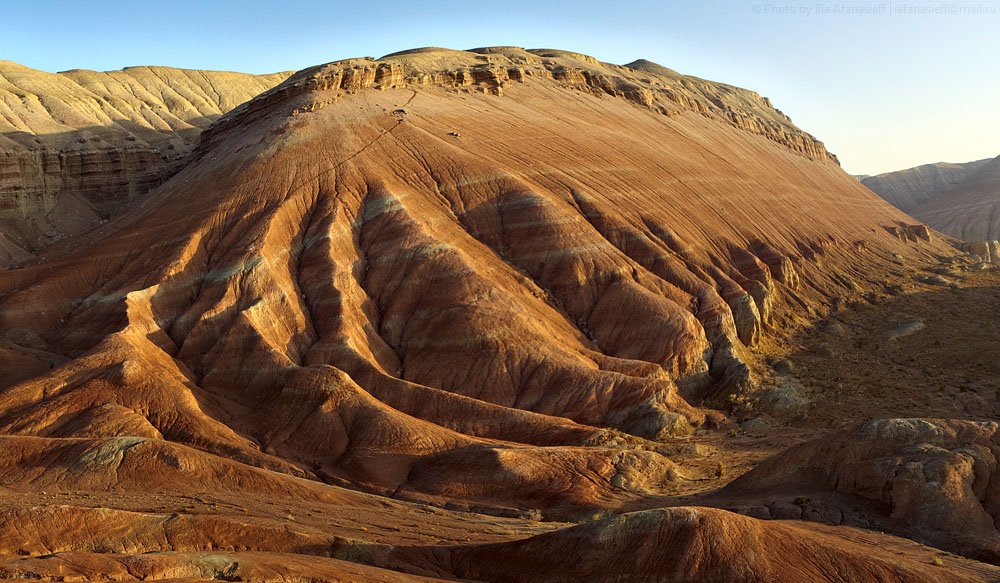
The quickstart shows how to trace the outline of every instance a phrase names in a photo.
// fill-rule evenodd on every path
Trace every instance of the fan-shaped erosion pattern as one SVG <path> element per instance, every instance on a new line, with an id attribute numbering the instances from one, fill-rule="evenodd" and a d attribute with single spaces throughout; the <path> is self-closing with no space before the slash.
<path id="1" fill-rule="evenodd" d="M 0 359 L 17 364 L 0 376 L 0 432 L 8 442 L 2 469 L 9 554 L 26 553 L 25 572 L 42 574 L 39 553 L 60 552 L 56 565 L 86 573 L 126 569 L 132 577 L 169 572 L 266 578 L 273 568 L 295 577 L 301 562 L 283 563 L 272 554 L 328 556 L 313 567 L 326 575 L 367 562 L 375 576 L 502 577 L 487 566 L 568 554 L 575 541 L 643 552 L 643 560 L 621 578 L 669 578 L 678 561 L 694 561 L 680 578 L 759 580 L 822 575 L 830 580 L 934 580 L 924 548 L 897 563 L 863 554 L 850 535 L 761 522 L 718 510 L 656 510 L 593 522 L 593 516 L 663 500 L 700 476 L 673 457 L 677 439 L 727 423 L 721 407 L 755 390 L 755 351 L 779 322 L 810 321 L 845 299 L 883 288 L 903 257 L 912 265 L 932 264 L 955 253 L 945 238 L 897 238 L 889 227 L 921 228 L 845 174 L 823 146 L 753 92 L 689 77 L 639 61 L 625 68 L 564 51 L 496 47 L 471 51 L 428 49 L 308 68 L 228 113 L 206 131 L 183 169 L 116 219 L 52 246 L 17 269 L 0 272 Z M 610 566 L 597 555 L 557 575 L 601 576 Z M 989 567 L 963 563 L 955 579 L 984 577 Z M 252 553 L 240 567 L 204 552 Z M 811 554 L 823 555 L 816 568 L 788 562 Z M 655 549 L 676 544 L 684 553 L 659 557 Z M 107 537 L 95 537 L 85 524 L 107 525 Z M 147 550 L 171 554 L 156 558 L 134 558 Z M 735 560 L 747 548 L 759 558 Z"/>

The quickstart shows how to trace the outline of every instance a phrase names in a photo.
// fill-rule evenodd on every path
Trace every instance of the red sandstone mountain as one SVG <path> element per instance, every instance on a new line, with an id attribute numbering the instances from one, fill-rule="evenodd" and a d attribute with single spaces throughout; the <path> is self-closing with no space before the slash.
<path id="1" fill-rule="evenodd" d="M 231 111 L 208 129 L 180 171 L 118 218 L 50 247 L 18 269 L 0 273 L 0 432 L 5 436 L 0 552 L 32 555 L 0 564 L 7 572 L 206 576 L 360 578 L 429 577 L 531 580 L 516 564 L 534 565 L 553 579 L 611 578 L 623 553 L 639 556 L 621 580 L 943 580 L 977 580 L 997 575 L 994 568 L 951 558 L 948 574 L 929 563 L 932 552 L 882 535 L 758 521 L 717 510 L 655 510 L 574 526 L 598 513 L 659 505 L 704 477 L 685 464 L 675 437 L 728 424 L 723 408 L 753 396 L 758 375 L 754 352 L 777 327 L 810 321 L 850 298 L 862 298 L 957 253 L 847 175 L 823 146 L 753 92 L 678 74 L 644 61 L 623 68 L 570 52 L 503 47 L 470 51 L 423 49 L 375 59 L 351 59 L 305 70 Z M 606 555 L 584 556 L 578 544 L 597 546 L 616 540 Z M 46 564 L 38 554 L 64 552 Z"/>

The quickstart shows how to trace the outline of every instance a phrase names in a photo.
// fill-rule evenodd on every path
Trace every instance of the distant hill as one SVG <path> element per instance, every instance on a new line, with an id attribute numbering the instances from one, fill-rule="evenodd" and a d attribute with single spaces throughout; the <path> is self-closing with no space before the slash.
<path id="1" fill-rule="evenodd" d="M 944 233 L 969 241 L 992 240 L 1000 238 L 1000 157 L 965 163 L 944 163 L 928 164 L 898 171 L 862 178 L 862 183 L 883 198 L 898 208 Z"/>
<path id="2" fill-rule="evenodd" d="M 286 79 L 289 73 L 261 75 L 164 67 L 130 67 L 119 71 L 103 72 L 76 69 L 55 74 L 0 60 L 0 265 L 12 259 L 28 257 L 32 251 L 62 237 L 86 229 L 155 186 L 176 170 L 197 142 L 201 131 L 229 110 Z"/>

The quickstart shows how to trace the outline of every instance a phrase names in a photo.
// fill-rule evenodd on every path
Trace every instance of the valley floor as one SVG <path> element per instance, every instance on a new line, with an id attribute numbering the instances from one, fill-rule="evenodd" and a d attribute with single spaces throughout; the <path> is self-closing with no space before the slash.
<path id="1" fill-rule="evenodd" d="M 706 430 L 685 441 L 697 444 L 704 455 L 689 455 L 682 463 L 700 474 L 682 490 L 684 494 L 711 491 L 755 467 L 759 462 L 793 445 L 866 420 L 888 418 L 936 418 L 994 421 L 1000 418 L 1000 307 L 1000 269 L 949 273 L 951 285 L 941 286 L 914 282 L 910 287 L 888 289 L 887 294 L 870 302 L 853 302 L 810 327 L 766 339 L 760 352 L 763 390 L 787 391 L 796 398 L 773 411 L 765 403 L 760 412 L 751 411 L 743 422 L 723 431 Z"/>

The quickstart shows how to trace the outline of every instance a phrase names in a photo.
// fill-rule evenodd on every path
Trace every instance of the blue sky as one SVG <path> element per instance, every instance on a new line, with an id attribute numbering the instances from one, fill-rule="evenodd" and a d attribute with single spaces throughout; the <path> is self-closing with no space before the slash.
<path id="1" fill-rule="evenodd" d="M 82 68 L 108 70 L 133 65 L 159 65 L 261 72 L 295 69 L 347 57 L 381 55 L 402 49 L 429 45 L 462 48 L 501 44 L 576 50 L 616 64 L 644 57 L 684 73 L 747 87 L 766 95 L 801 127 L 822 139 L 850 173 L 878 173 L 929 162 L 970 160 L 1000 155 L 1000 73 L 1000 0 L 945 3 L 930 1 L 783 2 L 749 1 L 603 1 L 557 2 L 407 1 L 329 2 L 305 0 L 223 2 L 178 0 L 167 2 L 37 1 L 5 3 L 0 31 L 0 58 L 48 71 Z"/>

